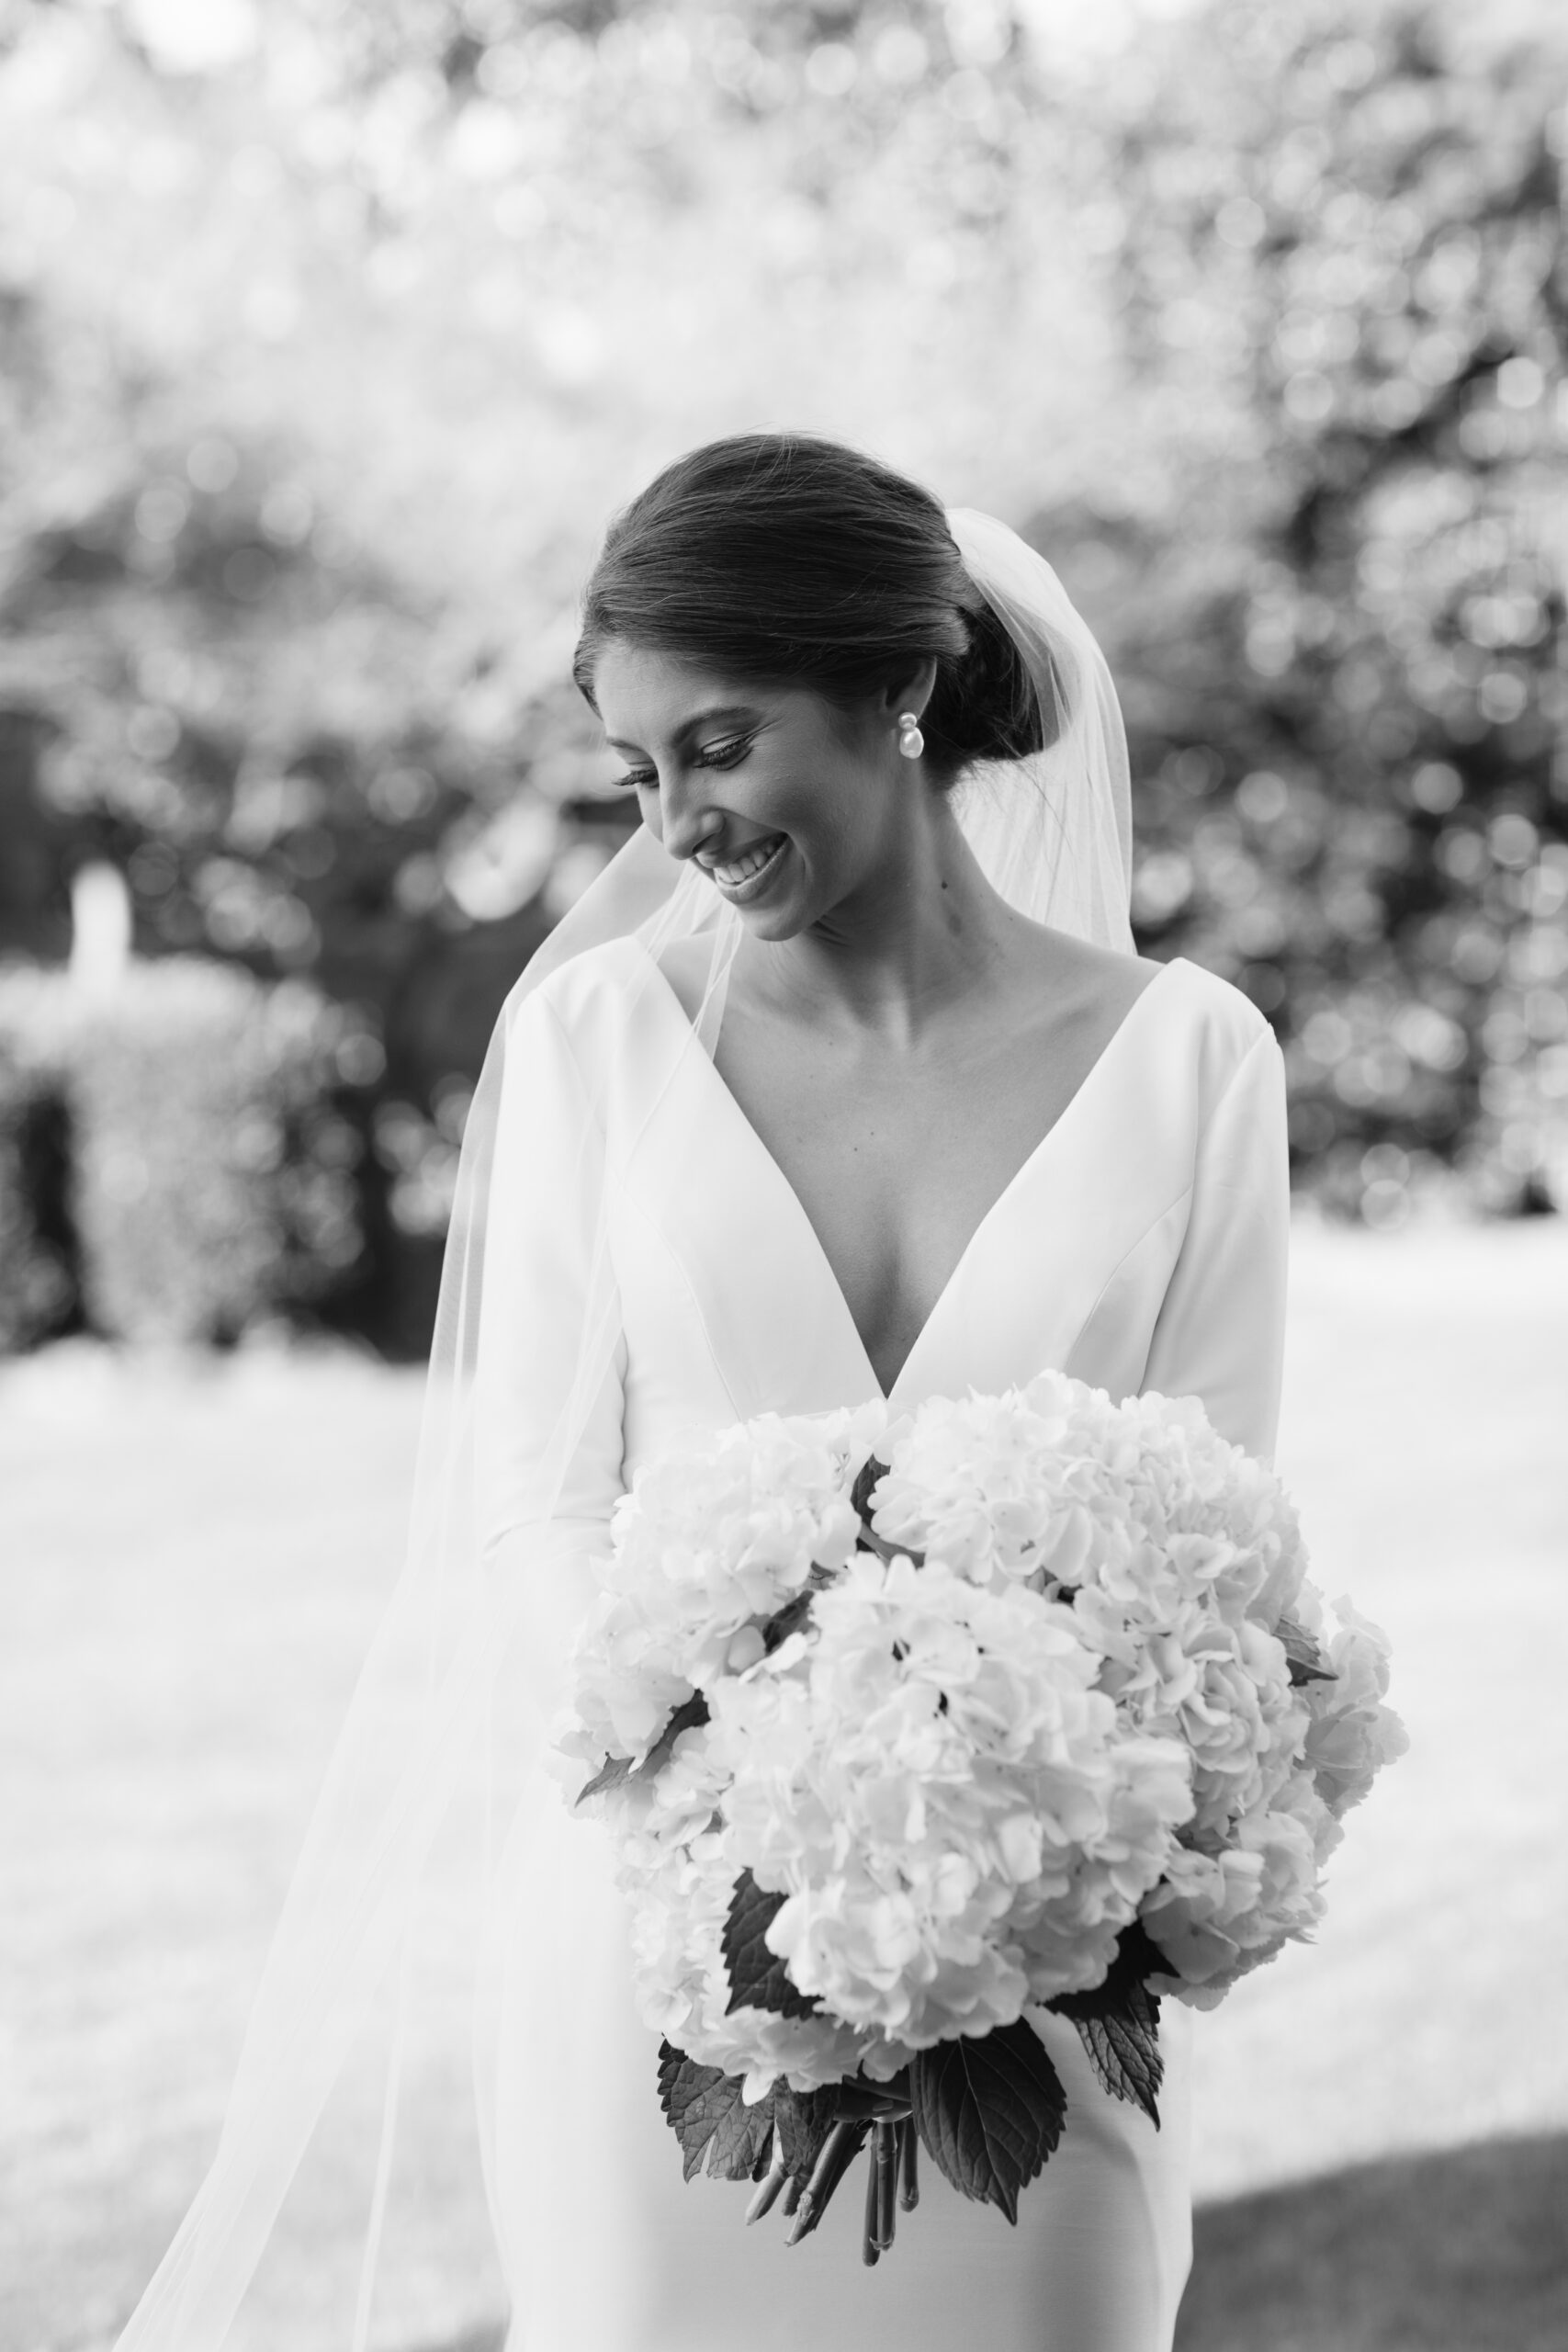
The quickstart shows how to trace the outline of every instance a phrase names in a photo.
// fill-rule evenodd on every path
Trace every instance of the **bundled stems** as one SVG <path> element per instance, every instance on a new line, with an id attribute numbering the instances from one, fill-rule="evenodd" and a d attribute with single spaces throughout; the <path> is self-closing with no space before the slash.
<path id="1" fill-rule="evenodd" d="M 788 2242 L 792 2247 L 814 2229 L 843 2177 L 864 2141 L 870 2127 L 864 2119 L 844 2118 L 834 2124 L 824 2143 L 807 2185 L 799 2200 Z"/>
<path id="2" fill-rule="evenodd" d="M 864 2264 L 872 2267 L 894 2243 L 898 2205 L 911 2211 L 918 2200 L 916 2124 L 898 2092 L 852 2086 L 845 2090 L 847 2112 L 840 2112 L 821 2145 L 807 2180 L 787 2169 L 782 2133 L 775 2123 L 768 2152 L 767 2169 L 757 2181 L 745 2215 L 748 2224 L 763 2217 L 777 2204 L 793 2223 L 786 2243 L 793 2246 L 813 2231 L 858 2152 L 869 2143 L 862 2248 Z"/>
<path id="3" fill-rule="evenodd" d="M 868 2165 L 863 2250 L 863 2261 L 870 2267 L 894 2244 L 897 2211 L 897 2195 L 902 2145 L 909 2124 L 907 2119 L 901 2121 L 879 2120 L 873 2127 Z"/>

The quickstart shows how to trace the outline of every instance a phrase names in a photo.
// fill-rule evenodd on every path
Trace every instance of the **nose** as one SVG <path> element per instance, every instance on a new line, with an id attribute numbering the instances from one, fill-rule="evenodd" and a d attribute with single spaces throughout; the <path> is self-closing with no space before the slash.
<path id="1" fill-rule="evenodd" d="M 694 788 L 691 780 L 678 775 L 669 779 L 661 778 L 659 788 L 659 835 L 666 853 L 678 859 L 688 859 L 722 827 L 722 816 L 705 806 L 700 791 Z"/>

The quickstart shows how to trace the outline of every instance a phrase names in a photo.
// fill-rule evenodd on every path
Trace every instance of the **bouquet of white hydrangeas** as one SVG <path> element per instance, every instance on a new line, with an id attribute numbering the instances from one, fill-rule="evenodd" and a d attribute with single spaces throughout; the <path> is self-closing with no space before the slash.
<path id="1" fill-rule="evenodd" d="M 683 1443 L 644 1467 L 615 1510 L 601 1600 L 579 1643 L 566 1756 L 593 1769 L 580 1794 L 607 1819 L 631 1912 L 637 2003 L 661 2040 L 660 2094 L 687 2171 L 759 2181 L 751 2218 L 781 2198 L 804 2236 L 869 2138 L 865 2257 L 891 2244 L 896 2203 L 914 2204 L 919 2143 L 955 2187 L 1016 2218 L 1018 2194 L 1055 2149 L 1066 2112 L 1061 2082 L 1024 2012 L 1037 2004 L 1073 2020 L 1106 2091 L 1136 2101 L 1157 2125 L 1159 1995 L 1206 2007 L 1322 1915 L 1321 1876 L 1346 1813 L 1405 1742 L 1386 1704 L 1387 1643 L 1341 1600 L 1330 1631 L 1290 1503 L 1271 1472 L 1214 1433 L 1197 1402 L 1147 1395 L 1124 1401 L 1050 1373 L 1019 1391 L 790 1419 L 769 1416 Z"/>

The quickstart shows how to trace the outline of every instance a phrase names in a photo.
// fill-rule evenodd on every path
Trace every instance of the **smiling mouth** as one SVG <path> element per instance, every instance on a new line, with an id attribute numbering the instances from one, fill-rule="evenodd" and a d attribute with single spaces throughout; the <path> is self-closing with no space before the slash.
<path id="1" fill-rule="evenodd" d="M 702 860 L 705 869 L 713 879 L 723 888 L 734 890 L 755 879 L 772 865 L 786 845 L 785 835 L 775 832 L 749 846 L 737 859 L 726 862 Z"/>

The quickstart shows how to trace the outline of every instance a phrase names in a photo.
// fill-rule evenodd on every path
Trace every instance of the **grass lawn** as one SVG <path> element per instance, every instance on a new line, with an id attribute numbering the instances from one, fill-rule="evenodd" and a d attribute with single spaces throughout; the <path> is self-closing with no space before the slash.
<path id="1" fill-rule="evenodd" d="M 1568 1734 L 1559 1665 L 1568 1617 L 1568 1226 L 1545 1221 L 1510 1228 L 1376 1237 L 1301 1232 L 1280 1465 L 1303 1505 L 1320 1581 L 1389 1627 L 1413 1751 L 1350 1826 L 1321 1940 L 1264 1970 L 1200 2028 L 1199 2260 L 1181 2342 L 1192 2352 L 1538 2352 L 1568 2340 L 1562 2241 L 1568 2041 L 1557 2029 L 1568 1905 L 1562 1865 Z M 73 1346 L 0 1371 L 0 2338 L 6 2352 L 94 2352 L 113 2339 L 210 2156 L 251 1992 L 335 1726 L 398 1556 L 419 1398 L 418 1378 L 340 1354 L 133 1364 Z M 418 2052 L 404 2133 L 418 2168 L 389 2254 L 388 2346 L 447 2345 L 494 2317 L 499 2290 L 468 2176 L 462 2081 Z M 305 2352 L 345 2343 L 365 2190 L 328 2152 L 298 2197 L 236 2344 Z"/>
<path id="2" fill-rule="evenodd" d="M 1561 2352 L 1568 2340 L 1568 2137 L 1523 2137 L 1371 2165 L 1204 2208 L 1197 2216 L 1195 2265 L 1179 2327 L 1176 2352 Z"/>

